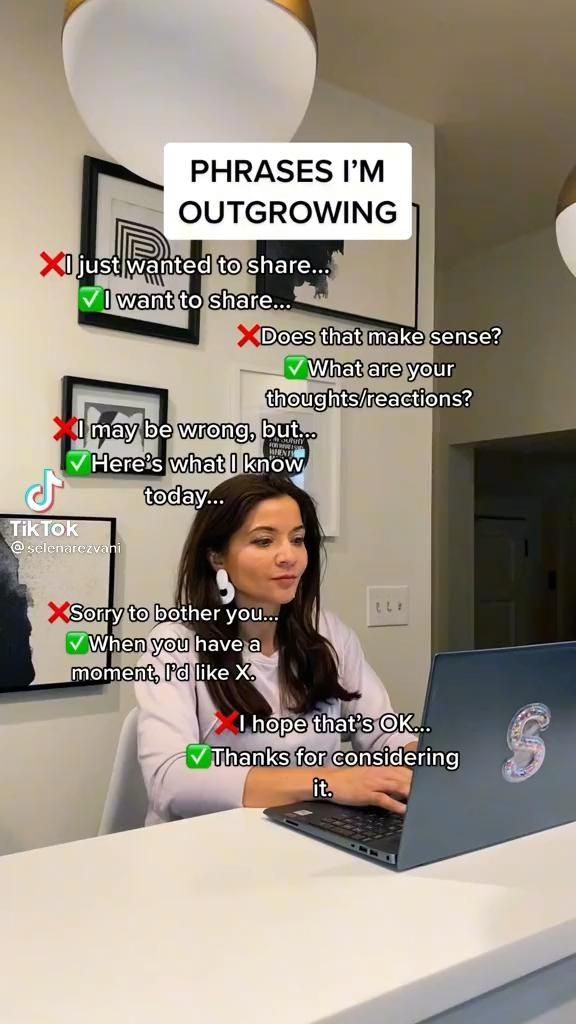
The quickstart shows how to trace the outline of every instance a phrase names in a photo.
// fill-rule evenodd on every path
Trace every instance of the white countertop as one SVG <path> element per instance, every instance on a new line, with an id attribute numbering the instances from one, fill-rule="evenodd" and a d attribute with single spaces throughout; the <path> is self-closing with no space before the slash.
<path id="1" fill-rule="evenodd" d="M 267 821 L 258 810 L 239 810 L 0 858 L 0 1018 L 3 1024 L 178 1024 L 184 1021 L 296 1024 L 338 1020 L 338 1024 L 412 1024 L 576 952 L 576 824 L 402 874 L 342 852 Z"/>

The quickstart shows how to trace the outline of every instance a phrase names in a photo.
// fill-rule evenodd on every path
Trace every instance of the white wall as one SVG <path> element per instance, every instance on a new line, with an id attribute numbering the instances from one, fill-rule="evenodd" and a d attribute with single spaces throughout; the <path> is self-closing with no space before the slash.
<path id="1" fill-rule="evenodd" d="M 5 11 L 2 38 L 2 176 L 4 197 L 9 199 L 2 220 L 6 267 L 3 271 L 2 334 L 4 348 L 0 426 L 4 440 L 2 460 L 2 504 L 7 511 L 23 510 L 24 487 L 38 478 L 39 469 L 55 462 L 52 417 L 60 411 L 60 377 L 67 374 L 168 387 L 171 420 L 218 420 L 228 415 L 228 384 L 223 385 L 223 368 L 255 365 L 279 371 L 286 351 L 237 349 L 237 314 L 203 313 L 200 347 L 81 327 L 76 322 L 76 286 L 73 278 L 39 277 L 40 250 L 78 252 L 82 155 L 105 156 L 84 130 L 68 95 L 59 57 L 60 11 L 37 0 L 22 5 L 13 0 Z M 343 413 L 341 536 L 330 547 L 324 602 L 358 630 L 369 657 L 389 687 L 398 710 L 420 710 L 428 667 L 430 646 L 430 594 L 431 412 L 377 411 Z M 0 854 L 93 835 L 97 827 L 121 721 L 133 702 L 131 685 L 123 684 L 84 694 L 63 692 L 0 696 Z M 60 515 L 117 516 L 122 550 L 118 561 L 116 605 L 171 603 L 175 568 L 190 521 L 190 510 L 145 508 L 139 481 L 69 481 L 57 507 Z M 321 83 L 300 137 L 305 140 L 410 141 L 415 149 L 414 199 L 422 205 L 420 300 L 422 329 L 431 329 L 433 315 L 434 189 L 433 129 Z M 366 630 L 365 587 L 377 583 L 407 583 L 411 589 L 412 621 L 405 629 Z M 205 250 L 243 256 L 251 252 L 250 245 L 217 243 Z M 318 326 L 315 318 L 295 313 L 277 317 L 280 325 Z M 215 454 L 218 449 L 195 444 L 197 454 Z M 249 279 L 236 278 L 238 291 L 250 290 Z M 193 486 L 214 485 L 214 478 L 195 478 Z M 137 627 L 124 625 L 124 635 L 138 635 Z M 174 443 L 173 454 L 185 452 Z"/>
<path id="2" fill-rule="evenodd" d="M 439 413 L 439 420 L 444 437 L 455 443 L 575 428 L 573 382 L 576 369 L 576 347 L 573 340 L 576 314 L 576 280 L 565 267 L 556 245 L 551 204 L 551 228 L 521 237 L 510 243 L 487 250 L 459 264 L 441 277 L 436 319 L 438 327 L 479 329 L 499 325 L 504 329 L 498 347 L 448 349 L 450 360 L 458 363 L 455 378 L 459 388 L 469 387 L 476 391 L 470 409 Z"/>
<path id="3" fill-rule="evenodd" d="M 446 358 L 457 363 L 453 389 L 471 388 L 475 392 L 470 409 L 441 411 L 434 414 L 434 648 L 447 649 L 468 646 L 473 632 L 473 595 L 468 569 L 473 556 L 473 467 L 470 449 L 454 447 L 487 440 L 575 429 L 576 423 L 574 392 L 576 365 L 574 326 L 576 322 L 576 282 L 563 263 L 556 246 L 551 199 L 551 227 L 479 253 L 438 276 L 436 326 L 440 329 L 487 329 L 498 324 L 503 330 L 498 347 L 448 349 Z"/>

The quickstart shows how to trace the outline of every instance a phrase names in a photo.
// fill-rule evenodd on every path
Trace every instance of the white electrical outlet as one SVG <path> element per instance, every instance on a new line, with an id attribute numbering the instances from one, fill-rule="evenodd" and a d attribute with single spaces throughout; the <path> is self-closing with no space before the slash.
<path id="1" fill-rule="evenodd" d="M 382 626 L 407 625 L 409 620 L 409 594 L 407 586 L 372 586 L 367 588 L 367 627 Z"/>

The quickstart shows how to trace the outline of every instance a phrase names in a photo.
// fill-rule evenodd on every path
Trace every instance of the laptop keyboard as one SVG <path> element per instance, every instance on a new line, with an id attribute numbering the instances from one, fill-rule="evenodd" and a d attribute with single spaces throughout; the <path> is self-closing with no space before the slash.
<path id="1" fill-rule="evenodd" d="M 372 812 L 357 812 L 351 811 L 337 814 L 331 814 L 316 818 L 315 824 L 331 832 L 360 841 L 371 841 L 394 837 L 401 832 L 404 821 L 404 815 L 392 813 Z"/>

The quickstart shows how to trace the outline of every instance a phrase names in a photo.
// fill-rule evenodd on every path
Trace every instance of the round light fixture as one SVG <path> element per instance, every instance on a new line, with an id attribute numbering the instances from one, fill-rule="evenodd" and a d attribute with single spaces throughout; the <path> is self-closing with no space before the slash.
<path id="1" fill-rule="evenodd" d="M 292 140 L 304 117 L 314 88 L 317 63 L 317 44 L 314 17 L 308 0 L 66 0 L 62 42 L 65 73 L 74 104 L 91 134 L 114 160 L 140 176 L 161 185 L 163 181 L 163 148 L 166 143 L 189 142 L 279 142 Z"/>
<path id="2" fill-rule="evenodd" d="M 563 259 L 571 273 L 576 276 L 576 168 L 574 168 L 565 181 L 559 196 L 556 211 L 556 235 L 558 247 Z"/>

